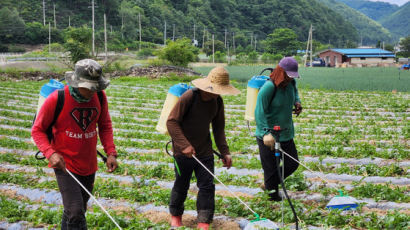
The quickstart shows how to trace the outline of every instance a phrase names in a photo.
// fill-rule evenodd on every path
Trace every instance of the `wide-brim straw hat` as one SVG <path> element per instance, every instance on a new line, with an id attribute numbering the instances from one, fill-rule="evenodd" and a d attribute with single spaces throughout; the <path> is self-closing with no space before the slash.
<path id="1" fill-rule="evenodd" d="M 70 86 L 76 88 L 85 88 L 89 89 L 93 91 L 100 91 L 105 89 L 109 86 L 110 81 L 105 78 L 102 73 L 102 68 L 99 63 L 91 59 L 85 59 L 78 61 L 75 65 L 75 71 L 70 71 L 65 73 L 65 79 Z"/>
<path id="2" fill-rule="evenodd" d="M 215 67 L 215 68 L 211 70 L 206 78 L 202 78 L 193 80 L 192 83 L 194 86 L 204 91 L 215 94 L 222 95 L 236 95 L 240 93 L 240 90 L 237 89 L 229 83 L 229 74 L 227 70 L 225 68 L 221 67 Z"/>

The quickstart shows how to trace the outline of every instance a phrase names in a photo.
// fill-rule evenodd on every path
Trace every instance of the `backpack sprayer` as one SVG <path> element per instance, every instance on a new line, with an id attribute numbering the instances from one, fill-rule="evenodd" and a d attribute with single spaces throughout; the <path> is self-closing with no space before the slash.
<path id="1" fill-rule="evenodd" d="M 36 117 L 45 101 L 48 96 L 55 91 L 58 90 L 58 98 L 56 108 L 54 114 L 54 118 L 52 122 L 46 131 L 49 141 L 53 140 L 52 128 L 56 121 L 61 111 L 64 104 L 64 84 L 61 82 L 66 79 L 64 78 L 58 80 L 52 79 L 41 88 L 38 103 L 37 110 L 35 115 L 33 119 L 33 124 L 35 123 Z M 97 200 L 73 174 L 67 169 L 65 171 L 74 179 L 99 206 L 120 230 L 123 230 L 118 224 L 112 217 Z M 43 156 L 38 155 L 42 152 L 38 151 L 35 155 L 35 159 L 42 160 L 46 158 Z M 97 154 L 101 156 L 105 164 L 108 159 L 97 150 Z M 102 103 L 102 94 L 98 93 L 100 103 Z M 34 141 L 31 137 L 31 139 L 34 144 Z"/>
<path id="2" fill-rule="evenodd" d="M 254 76 L 248 81 L 247 90 L 247 95 L 245 115 L 245 119 L 247 122 L 248 129 L 251 135 L 253 136 L 250 129 L 250 122 L 255 120 L 255 117 L 254 113 L 256 108 L 257 96 L 261 87 L 270 79 L 268 76 L 262 75 L 265 71 L 269 70 L 271 72 L 275 69 L 271 68 L 265 68 L 258 75 Z M 329 202 L 326 207 L 330 209 L 335 209 L 348 210 L 356 208 L 358 206 L 357 201 L 355 198 L 345 195 L 343 195 L 343 191 L 339 190 L 340 195 L 333 197 Z M 283 158 L 285 154 L 286 155 L 304 167 L 309 171 L 313 173 L 311 169 L 296 159 L 291 156 L 282 149 L 279 142 L 275 142 L 275 157 L 277 158 L 276 162 L 279 164 L 280 160 L 279 157 L 282 152 L 282 163 L 284 164 Z M 283 176 L 284 174 L 284 166 L 281 174 L 280 173 L 277 175 L 282 175 L 281 181 L 282 187 L 292 209 L 292 211 L 295 217 L 296 229 L 298 226 L 296 213 L 292 205 L 288 196 L 283 182 L 284 180 Z M 282 131 L 279 126 L 275 129 L 269 129 L 266 131 L 270 131 L 275 138 L 275 140 L 279 140 L 279 133 Z M 327 184 L 329 182 L 320 176 L 318 177 Z M 276 89 L 274 94 L 270 100 L 272 102 L 277 91 Z M 282 213 L 282 225 L 283 223 L 283 211 Z M 277 168 L 279 169 L 279 165 Z"/>
<path id="3" fill-rule="evenodd" d="M 166 126 L 166 122 L 171 111 L 181 96 L 185 92 L 193 87 L 183 83 L 179 83 L 169 88 L 169 90 L 161 112 L 160 118 L 156 127 L 157 131 L 163 134 L 169 134 Z M 217 177 L 197 158 L 193 154 L 193 158 L 205 169 L 220 183 L 237 199 L 248 209 L 253 213 L 256 219 L 249 222 L 245 228 L 245 230 L 262 229 L 279 229 L 276 224 L 269 220 L 261 217 L 235 194 Z M 167 142 L 165 149 L 166 153 L 172 157 L 173 157 L 175 167 L 178 174 L 181 175 L 179 167 L 172 152 L 167 149 L 172 142 L 172 140 Z M 218 156 L 218 158 L 224 160 L 221 154 L 214 150 L 213 149 L 213 153 Z M 195 97 L 196 92 L 194 92 Z"/>

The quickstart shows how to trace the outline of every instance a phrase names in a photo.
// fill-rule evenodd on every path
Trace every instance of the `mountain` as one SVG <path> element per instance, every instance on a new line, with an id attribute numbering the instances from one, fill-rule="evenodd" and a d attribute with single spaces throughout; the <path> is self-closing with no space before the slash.
<path id="1" fill-rule="evenodd" d="M 380 41 L 392 42 L 392 36 L 390 32 L 379 23 L 371 19 L 365 15 L 350 7 L 343 3 L 339 2 L 335 0 L 317 0 L 319 1 L 336 12 L 342 15 L 345 19 L 353 24 L 357 30 L 359 35 L 359 40 L 355 40 L 358 44 L 362 43 L 364 45 L 373 45 Z"/>
<path id="2" fill-rule="evenodd" d="M 410 2 L 408 2 L 402 6 L 395 12 L 391 15 L 382 19 L 381 23 L 383 26 L 391 31 L 395 39 L 397 40 L 402 37 L 406 37 L 410 35 Z"/>
<path id="3" fill-rule="evenodd" d="M 378 2 L 362 0 L 338 0 L 336 1 L 341 2 L 362 13 L 366 15 L 370 18 L 376 21 L 380 21 L 383 17 L 389 16 L 398 10 L 400 8 L 397 5 L 384 2 Z"/>
<path id="4" fill-rule="evenodd" d="M 208 31 L 206 35 L 215 34 L 215 38 L 223 41 L 225 36 L 225 28 L 228 33 L 228 38 L 234 31 L 237 36 L 241 35 L 242 39 L 235 39 L 235 43 L 249 44 L 251 36 L 259 41 L 264 39 L 277 28 L 290 28 L 295 31 L 300 41 L 306 41 L 310 24 L 315 24 L 315 39 L 323 43 L 330 41 L 335 44 L 347 41 L 358 41 L 359 36 L 355 28 L 338 13 L 324 6 L 315 0 L 154 0 L 95 0 L 96 5 L 95 12 L 95 27 L 98 31 L 103 29 L 103 13 L 107 15 L 108 29 L 114 33 L 120 33 L 125 39 L 134 40 L 138 37 L 138 11 L 141 15 L 143 40 L 162 44 L 165 20 L 167 24 L 167 38 L 172 37 L 175 27 L 175 38 L 186 36 L 192 38 L 194 25 L 196 29 L 196 37 L 201 43 L 204 30 Z M 45 0 L 45 6 L 46 24 L 54 25 L 53 11 L 55 2 L 57 29 L 67 28 L 70 20 L 71 26 L 78 27 L 84 25 L 91 27 L 91 0 Z M 43 11 L 42 0 L 0 0 L 2 7 L 15 8 L 26 23 L 33 22 L 43 23 Z"/>

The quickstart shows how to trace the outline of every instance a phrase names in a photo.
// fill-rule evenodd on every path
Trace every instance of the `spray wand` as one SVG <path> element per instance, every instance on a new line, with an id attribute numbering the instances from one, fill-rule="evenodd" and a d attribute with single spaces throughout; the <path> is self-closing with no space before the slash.
<path id="1" fill-rule="evenodd" d="M 282 169 L 282 174 L 280 171 L 281 151 L 280 142 L 279 143 L 280 133 L 285 130 L 283 130 L 278 126 L 274 126 L 273 129 L 269 129 L 265 128 L 265 131 L 267 131 L 271 133 L 274 137 L 276 141 L 275 142 L 275 153 L 277 170 L 281 185 L 285 195 L 288 201 L 294 216 L 295 220 L 296 230 L 299 229 L 298 226 L 298 219 L 293 205 L 287 193 L 287 191 L 284 184 L 284 177 L 283 179 L 284 171 L 284 157 L 282 153 L 282 164 L 283 162 Z M 283 211 L 282 213 L 282 223 L 283 221 Z"/>

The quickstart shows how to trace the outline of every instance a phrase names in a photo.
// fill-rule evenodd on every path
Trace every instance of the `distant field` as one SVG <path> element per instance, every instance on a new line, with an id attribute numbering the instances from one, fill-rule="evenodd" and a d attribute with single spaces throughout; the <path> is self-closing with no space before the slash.
<path id="1" fill-rule="evenodd" d="M 395 90 L 405 92 L 410 91 L 410 71 L 402 70 L 392 67 L 388 68 L 380 67 L 376 67 L 372 68 L 300 68 L 300 73 L 302 78 L 297 81 L 300 87 L 316 89 L 352 90 L 381 91 L 390 91 Z M 254 65 L 252 66 L 228 66 L 226 67 L 232 78 L 240 82 L 246 82 L 253 76 L 259 74 L 262 69 L 273 66 L 266 66 Z M 194 70 L 206 75 L 212 67 L 194 67 Z M 269 74 L 265 71 L 265 75 Z"/>

